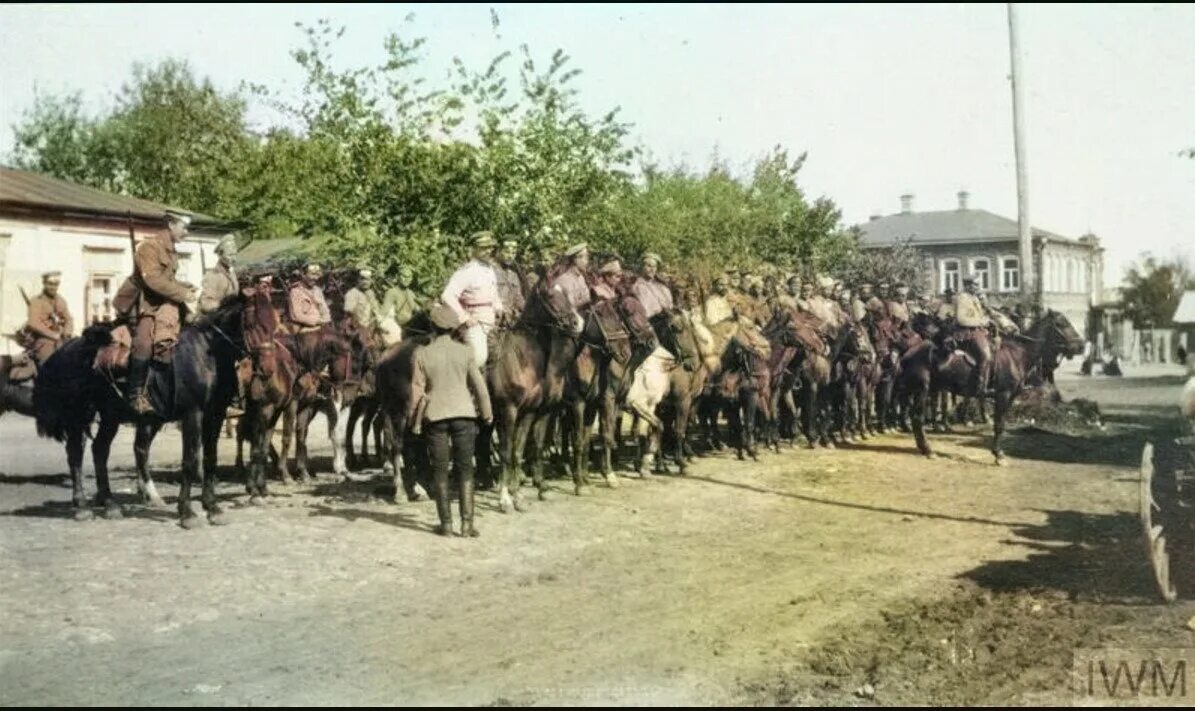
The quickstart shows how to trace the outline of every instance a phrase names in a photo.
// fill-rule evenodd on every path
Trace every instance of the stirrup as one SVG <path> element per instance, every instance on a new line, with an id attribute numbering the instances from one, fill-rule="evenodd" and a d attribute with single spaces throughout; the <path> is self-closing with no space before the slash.
<path id="1" fill-rule="evenodd" d="M 129 404 L 133 411 L 140 415 L 153 414 L 155 411 L 145 392 L 141 390 L 133 399 Z"/>

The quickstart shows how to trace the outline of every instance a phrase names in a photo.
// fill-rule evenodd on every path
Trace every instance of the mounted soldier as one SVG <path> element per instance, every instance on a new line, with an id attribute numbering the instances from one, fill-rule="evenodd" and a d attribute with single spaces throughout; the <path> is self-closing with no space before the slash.
<path id="1" fill-rule="evenodd" d="M 850 302 L 850 312 L 853 320 L 858 323 L 862 323 L 869 312 L 867 305 L 868 300 L 872 297 L 872 292 L 873 286 L 869 283 L 864 283 L 859 285 L 858 293 L 854 295 Z"/>
<path id="2" fill-rule="evenodd" d="M 237 294 L 239 290 L 237 276 L 235 272 L 235 261 L 237 254 L 237 245 L 235 237 L 228 235 L 219 241 L 215 248 L 218 259 L 217 265 L 205 273 L 202 283 L 198 309 L 199 314 L 209 313 L 216 310 L 224 299 Z"/>
<path id="3" fill-rule="evenodd" d="M 397 283 L 386 291 L 382 300 L 379 314 L 384 344 L 390 346 L 402 339 L 402 329 L 423 306 L 421 298 L 411 287 L 414 274 L 410 266 L 404 264 L 400 267 Z"/>
<path id="4" fill-rule="evenodd" d="M 978 296 L 978 289 L 974 279 L 969 277 L 964 279 L 964 291 L 956 295 L 954 302 L 956 325 L 955 338 L 959 343 L 974 359 L 980 380 L 981 392 L 986 391 L 988 375 L 988 365 L 991 359 L 991 346 L 988 331 L 990 321 Z"/>
<path id="5" fill-rule="evenodd" d="M 515 323 L 525 307 L 525 301 L 523 281 L 516 263 L 518 248 L 518 242 L 512 239 L 502 241 L 501 249 L 498 256 L 498 262 L 494 268 L 498 286 L 498 293 L 504 308 L 502 319 L 504 323 L 511 324 Z"/>
<path id="6" fill-rule="evenodd" d="M 345 295 L 344 307 L 346 313 L 352 317 L 354 323 L 365 343 L 371 346 L 380 345 L 382 330 L 380 317 L 381 305 L 373 289 L 373 273 L 371 269 L 365 268 L 359 270 L 357 282 Z"/>
<path id="7" fill-rule="evenodd" d="M 291 285 L 288 294 L 288 311 L 295 333 L 301 337 L 307 334 L 315 333 L 332 323 L 332 317 L 319 281 L 323 275 L 322 267 L 317 263 L 310 263 L 305 267 L 302 277 Z"/>
<path id="8" fill-rule="evenodd" d="M 581 243 L 572 246 L 566 250 L 564 257 L 566 267 L 552 278 L 549 272 L 551 280 L 550 287 L 555 290 L 563 292 L 575 311 L 579 312 L 593 300 L 588 280 L 588 270 L 590 262 L 590 254 L 587 244 Z"/>
<path id="9" fill-rule="evenodd" d="M 482 368 L 486 367 L 489 352 L 488 339 L 505 307 L 499 294 L 497 276 L 494 270 L 496 241 L 490 231 L 476 232 L 472 237 L 472 258 L 454 272 L 441 293 L 441 301 L 454 311 L 463 325 L 465 342 L 473 349 L 476 363 Z"/>
<path id="10" fill-rule="evenodd" d="M 703 319 L 706 327 L 711 328 L 732 318 L 734 314 L 728 296 L 730 281 L 728 275 L 720 275 L 714 281 L 713 292 L 705 301 L 703 305 Z"/>
<path id="11" fill-rule="evenodd" d="M 190 215 L 167 210 L 167 231 L 147 238 L 137 245 L 134 255 L 136 284 L 140 292 L 130 361 L 127 398 L 130 406 L 140 416 L 154 411 L 146 392 L 146 382 L 151 359 L 166 363 L 170 362 L 188 304 L 194 303 L 198 295 L 195 286 L 177 280 L 175 276 L 178 265 L 178 257 L 175 244 L 187 237 Z"/>
<path id="12" fill-rule="evenodd" d="M 908 288 L 903 284 L 898 284 L 895 289 L 893 298 L 885 303 L 885 307 L 889 317 L 892 321 L 894 326 L 899 330 L 903 330 L 910 322 L 910 314 L 906 299 L 908 292 Z"/>
<path id="13" fill-rule="evenodd" d="M 641 277 L 634 283 L 633 290 L 634 294 L 643 306 L 648 320 L 660 313 L 673 310 L 674 304 L 671 289 L 664 282 L 659 279 L 659 269 L 662 263 L 661 258 L 656 253 L 644 253 Z"/>
<path id="14" fill-rule="evenodd" d="M 31 357 L 39 366 L 45 362 L 61 343 L 73 336 L 73 322 L 66 302 L 58 293 L 61 281 L 61 271 L 50 271 L 42 275 L 43 291 L 28 301 L 26 332 L 32 336 L 29 349 Z"/>

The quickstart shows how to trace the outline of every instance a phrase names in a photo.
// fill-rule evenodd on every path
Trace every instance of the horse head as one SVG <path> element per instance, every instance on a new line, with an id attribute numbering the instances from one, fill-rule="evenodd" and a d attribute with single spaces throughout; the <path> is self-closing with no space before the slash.
<path id="1" fill-rule="evenodd" d="M 579 334 L 583 326 L 583 321 L 563 290 L 550 288 L 546 279 L 541 279 L 531 293 L 521 318 L 521 323 L 527 326 L 534 327 L 546 326 L 560 332 L 575 335 Z"/>
<path id="2" fill-rule="evenodd" d="M 701 349 L 696 335 L 685 313 L 679 309 L 659 312 L 651 321 L 663 347 L 671 353 L 682 365 L 686 371 L 694 372 L 699 365 L 701 357 Z"/>
<path id="3" fill-rule="evenodd" d="M 1042 327 L 1032 329 L 1034 337 L 1040 340 L 1045 344 L 1045 348 L 1052 354 L 1069 358 L 1082 353 L 1084 346 L 1084 340 L 1063 313 L 1048 308 L 1038 323 Z"/>

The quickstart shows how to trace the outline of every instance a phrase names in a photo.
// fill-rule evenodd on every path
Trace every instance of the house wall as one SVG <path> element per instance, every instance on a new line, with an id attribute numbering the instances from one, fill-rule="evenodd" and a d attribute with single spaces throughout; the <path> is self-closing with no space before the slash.
<path id="1" fill-rule="evenodd" d="M 108 300 L 133 268 L 128 228 L 111 222 L 78 220 L 40 221 L 10 218 L 0 215 L 0 334 L 12 334 L 24 325 L 27 311 L 21 289 L 31 298 L 41 291 L 41 273 L 54 270 L 62 271 L 60 294 L 66 301 L 75 323 L 76 334 L 96 317 L 102 320 L 111 313 Z M 220 235 L 193 234 L 177 246 L 180 257 L 178 279 L 199 286 L 202 280 L 203 264 L 216 265 L 214 247 Z M 0 338 L 0 353 L 12 354 L 20 349 L 12 339 Z M 138 239 L 162 232 L 165 228 L 142 226 L 134 228 Z"/>

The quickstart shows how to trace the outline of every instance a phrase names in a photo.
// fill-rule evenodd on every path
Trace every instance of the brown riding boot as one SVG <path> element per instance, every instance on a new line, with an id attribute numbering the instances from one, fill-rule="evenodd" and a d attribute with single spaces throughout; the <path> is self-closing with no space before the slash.
<path id="1" fill-rule="evenodd" d="M 154 409 L 148 398 L 146 390 L 146 381 L 150 363 L 149 359 L 135 358 L 130 358 L 127 392 L 128 405 L 139 415 L 153 414 Z"/>

